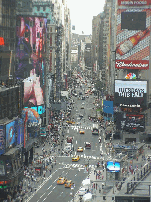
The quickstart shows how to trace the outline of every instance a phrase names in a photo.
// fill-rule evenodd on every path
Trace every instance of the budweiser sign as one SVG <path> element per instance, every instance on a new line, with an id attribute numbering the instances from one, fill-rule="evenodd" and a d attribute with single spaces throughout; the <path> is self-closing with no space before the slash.
<path id="1" fill-rule="evenodd" d="M 151 5 L 151 0 L 118 0 L 118 5 L 120 6 L 124 5 L 122 6 L 138 6 Z"/>
<path id="2" fill-rule="evenodd" d="M 149 69 L 149 61 L 137 60 L 131 60 L 133 61 L 125 60 L 116 60 L 115 67 L 115 68 L 124 69 Z"/>

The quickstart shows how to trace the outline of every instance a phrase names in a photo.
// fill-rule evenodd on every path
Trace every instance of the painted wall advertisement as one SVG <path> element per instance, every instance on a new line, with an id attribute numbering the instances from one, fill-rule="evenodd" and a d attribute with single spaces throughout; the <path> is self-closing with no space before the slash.
<path id="1" fill-rule="evenodd" d="M 129 7 L 126 9 L 118 9 L 117 12 L 117 23 L 116 44 L 116 59 L 115 68 L 122 69 L 149 69 L 149 65 L 150 43 L 150 27 L 151 9 L 146 9 L 138 7 L 138 8 Z"/>
<path id="2" fill-rule="evenodd" d="M 5 152 L 5 133 L 4 126 L 2 125 L 0 125 L 0 155 L 4 154 Z"/>

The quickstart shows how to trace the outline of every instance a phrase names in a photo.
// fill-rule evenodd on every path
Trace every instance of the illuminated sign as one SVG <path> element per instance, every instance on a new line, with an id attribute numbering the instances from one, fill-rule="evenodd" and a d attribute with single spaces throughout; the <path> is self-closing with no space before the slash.
<path id="1" fill-rule="evenodd" d="M 151 5 L 151 1 L 149 0 L 118 0 L 118 5 L 121 6 L 138 6 Z"/>
<path id="2" fill-rule="evenodd" d="M 5 45 L 4 40 L 4 38 L 2 37 L 0 37 L 0 45 Z"/>
<path id="3" fill-rule="evenodd" d="M 147 103 L 147 81 L 125 80 L 115 80 L 115 87 L 114 104 L 116 106 L 127 106 L 140 107 L 144 106 L 145 107 Z"/>
<path id="4" fill-rule="evenodd" d="M 134 73 L 130 73 L 126 75 L 125 78 L 126 79 L 136 79 L 136 75 Z"/>

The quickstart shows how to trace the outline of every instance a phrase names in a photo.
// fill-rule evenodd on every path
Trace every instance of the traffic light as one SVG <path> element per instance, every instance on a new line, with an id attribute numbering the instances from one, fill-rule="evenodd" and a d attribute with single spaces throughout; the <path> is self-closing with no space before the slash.
<path id="1" fill-rule="evenodd" d="M 103 200 L 106 200 L 106 196 L 103 196 Z"/>

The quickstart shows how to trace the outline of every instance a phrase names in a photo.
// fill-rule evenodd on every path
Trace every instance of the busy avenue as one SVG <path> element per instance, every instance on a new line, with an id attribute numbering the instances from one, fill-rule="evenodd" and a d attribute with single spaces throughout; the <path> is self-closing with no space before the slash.
<path id="1" fill-rule="evenodd" d="M 53 168 L 52 169 L 51 164 L 48 166 L 48 170 L 44 176 L 49 176 L 43 179 L 43 183 L 37 187 L 36 192 L 35 192 L 29 196 L 28 201 L 36 201 L 40 202 L 45 201 L 51 201 L 55 200 L 56 202 L 62 201 L 66 202 L 72 200 L 72 195 L 77 193 L 81 186 L 83 181 L 90 173 L 94 169 L 100 164 L 100 160 L 104 158 L 106 154 L 105 152 L 105 148 L 103 144 L 103 139 L 101 143 L 101 137 L 103 133 L 103 127 L 100 131 L 100 135 L 93 135 L 92 130 L 94 122 L 90 117 L 91 111 L 94 110 L 96 114 L 94 100 L 98 98 L 91 93 L 91 83 L 89 82 L 83 84 L 81 80 L 80 83 L 74 90 L 78 96 L 74 95 L 74 93 L 70 95 L 69 105 L 72 110 L 70 116 L 65 119 L 60 125 L 61 125 L 59 132 L 59 140 L 61 144 L 55 147 L 55 153 L 51 152 L 51 156 L 55 158 L 55 163 L 52 159 Z M 71 189 L 65 188 L 65 183 L 61 184 L 57 183 L 59 177 L 62 177 L 68 180 L 72 180 L 71 185 L 74 186 L 74 193 L 71 194 Z M 50 149 L 50 145 L 46 142 L 46 146 L 41 145 L 37 150 L 42 154 L 42 149 L 45 149 L 48 153 Z M 99 128 L 100 128 L 101 123 L 97 121 Z M 70 144 L 72 148 L 67 149 Z M 74 157 L 78 157 L 77 159 L 73 160 Z M 89 91 L 86 95 L 87 89 Z M 89 86 L 90 88 L 86 87 Z"/>

